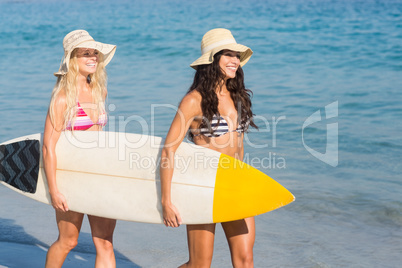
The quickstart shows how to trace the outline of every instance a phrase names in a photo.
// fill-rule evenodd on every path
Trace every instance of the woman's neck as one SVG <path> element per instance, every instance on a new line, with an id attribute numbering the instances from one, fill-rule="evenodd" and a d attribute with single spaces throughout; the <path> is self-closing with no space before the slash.
<path id="1" fill-rule="evenodd" d="M 79 75 L 77 78 L 77 88 L 79 92 L 90 92 L 91 89 L 88 82 L 87 77 L 83 75 Z"/>
<path id="2" fill-rule="evenodd" d="M 219 95 L 224 96 L 222 95 L 227 95 L 229 92 L 226 85 L 226 80 L 224 81 L 219 85 L 218 83 L 218 86 L 216 88 L 216 93 Z"/>

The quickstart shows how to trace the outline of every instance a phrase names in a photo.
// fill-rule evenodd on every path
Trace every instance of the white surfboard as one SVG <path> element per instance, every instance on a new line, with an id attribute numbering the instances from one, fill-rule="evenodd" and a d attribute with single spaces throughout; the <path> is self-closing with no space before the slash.
<path id="1" fill-rule="evenodd" d="M 84 131 L 64 132 L 57 143 L 56 152 L 58 161 L 56 174 L 57 184 L 60 191 L 66 198 L 70 210 L 115 219 L 151 223 L 162 223 L 162 217 L 159 170 L 160 164 L 160 155 L 163 142 L 160 137 L 125 133 Z M 276 209 L 293 201 L 295 197 L 281 185 L 260 171 L 236 159 L 209 149 L 183 142 L 177 150 L 172 185 L 172 201 L 180 212 L 184 224 L 194 224 L 230 221 L 257 215 Z M 42 141 L 42 134 L 34 134 L 5 142 L 0 145 L 0 180 L 2 184 L 28 197 L 50 205 L 50 201 L 41 153 Z"/>

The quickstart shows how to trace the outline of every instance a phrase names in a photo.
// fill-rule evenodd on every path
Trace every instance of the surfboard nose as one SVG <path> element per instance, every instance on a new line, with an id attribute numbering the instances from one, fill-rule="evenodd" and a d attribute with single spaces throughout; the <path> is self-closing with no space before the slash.
<path id="1" fill-rule="evenodd" d="M 213 222 L 222 222 L 240 219 L 258 215 L 278 208 L 288 204 L 296 198 L 285 188 L 267 175 L 255 168 L 239 160 L 224 154 L 221 154 L 217 171 L 215 185 L 213 205 Z"/>

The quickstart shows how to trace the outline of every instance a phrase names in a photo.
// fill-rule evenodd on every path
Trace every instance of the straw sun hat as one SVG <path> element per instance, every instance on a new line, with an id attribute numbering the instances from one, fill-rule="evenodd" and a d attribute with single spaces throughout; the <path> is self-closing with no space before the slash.
<path id="1" fill-rule="evenodd" d="M 63 40 L 64 54 L 60 67 L 58 72 L 54 73 L 55 76 L 59 76 L 67 74 L 68 70 L 69 62 L 72 51 L 76 48 L 85 48 L 96 49 L 104 55 L 104 60 L 105 66 L 110 62 L 113 57 L 115 53 L 116 47 L 115 45 L 106 44 L 95 41 L 89 34 L 86 30 L 76 30 L 67 34 Z"/>
<path id="2" fill-rule="evenodd" d="M 240 52 L 240 66 L 245 65 L 250 58 L 253 53 L 251 49 L 246 46 L 237 43 L 232 34 L 229 30 L 222 28 L 217 28 L 209 31 L 203 36 L 201 43 L 201 52 L 202 56 L 200 57 L 190 65 L 192 68 L 196 69 L 198 65 L 211 64 L 214 59 L 214 55 L 220 51 L 226 49 L 238 52 Z"/>

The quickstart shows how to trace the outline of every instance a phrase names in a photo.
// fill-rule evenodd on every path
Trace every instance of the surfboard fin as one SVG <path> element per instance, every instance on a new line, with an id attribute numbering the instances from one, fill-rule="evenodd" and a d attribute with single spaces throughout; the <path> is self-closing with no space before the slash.
<path id="1" fill-rule="evenodd" d="M 12 186 L 24 192 L 35 193 L 36 191 L 39 170 L 40 154 L 39 148 L 40 144 L 38 140 L 26 140 L 4 145 L 0 145 L 0 181 L 3 181 Z"/>

